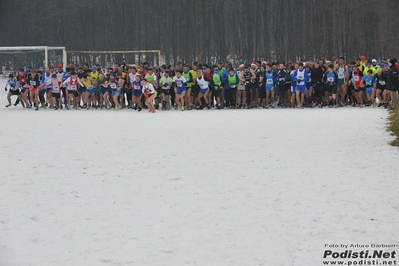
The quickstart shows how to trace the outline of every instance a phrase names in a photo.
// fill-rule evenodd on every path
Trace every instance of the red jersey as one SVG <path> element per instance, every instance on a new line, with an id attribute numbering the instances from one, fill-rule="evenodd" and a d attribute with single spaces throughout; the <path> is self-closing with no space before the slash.
<path id="1" fill-rule="evenodd" d="M 362 81 L 362 77 L 360 73 L 360 72 L 355 73 L 354 71 L 352 74 L 352 82 L 354 85 L 355 89 L 358 89 L 359 88 Z"/>
<path id="2" fill-rule="evenodd" d="M 18 74 L 17 79 L 17 81 L 19 81 L 21 86 L 24 86 L 26 84 L 27 80 L 27 76 L 24 74 L 22 75 Z"/>
<path id="3" fill-rule="evenodd" d="M 76 76 L 74 80 L 71 76 L 70 78 L 69 85 L 70 85 L 70 89 L 72 90 L 76 90 L 77 88 L 78 83 L 78 79 Z"/>

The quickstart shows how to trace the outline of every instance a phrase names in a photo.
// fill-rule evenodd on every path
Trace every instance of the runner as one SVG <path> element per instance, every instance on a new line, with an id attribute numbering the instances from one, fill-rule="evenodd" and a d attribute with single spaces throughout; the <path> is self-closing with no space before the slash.
<path id="1" fill-rule="evenodd" d="M 266 108 L 267 105 L 266 94 L 265 80 L 266 66 L 264 65 L 262 65 L 259 70 L 256 74 L 256 78 L 257 92 L 258 97 L 257 98 L 257 103 L 256 108 L 262 107 Z M 273 72 L 272 70 L 269 71 Z"/>
<path id="2" fill-rule="evenodd" d="M 347 104 L 346 98 L 347 92 L 347 81 L 346 81 L 348 77 L 348 68 L 345 64 L 345 62 L 344 57 L 340 57 L 335 67 L 335 70 L 337 73 L 338 78 L 337 85 L 338 102 L 340 106 L 346 106 Z"/>
<path id="3" fill-rule="evenodd" d="M 146 79 L 144 79 L 143 82 L 143 92 L 145 99 L 145 103 L 148 108 L 149 108 L 149 112 L 154 113 L 156 112 L 154 106 L 153 102 L 156 96 L 157 96 L 157 92 L 156 92 L 154 87 L 153 84 Z"/>
<path id="4" fill-rule="evenodd" d="M 23 101 L 26 108 L 30 108 L 32 107 L 30 103 L 29 102 L 29 96 L 28 98 L 29 91 L 29 87 L 27 83 L 27 79 L 28 79 L 27 75 L 24 73 L 24 69 L 20 68 L 19 71 L 17 78 L 17 85 L 18 87 L 21 91 L 21 105 Z M 17 106 L 20 100 L 18 98 L 14 104 L 14 106 Z"/>
<path id="5" fill-rule="evenodd" d="M 86 88 L 86 91 L 85 91 L 83 96 L 84 100 L 84 106 L 85 106 L 87 110 L 89 110 L 91 105 L 96 109 L 97 109 L 97 106 L 95 92 L 93 78 L 90 77 L 89 78 L 87 73 L 83 73 L 81 81 Z"/>
<path id="6" fill-rule="evenodd" d="M 244 71 L 244 64 L 242 64 L 239 66 L 239 70 L 237 71 L 237 75 L 239 78 L 239 83 L 237 87 L 236 102 L 237 109 L 240 109 L 244 107 L 245 105 L 246 100 L 245 85 L 245 79 L 243 75 Z"/>
<path id="7" fill-rule="evenodd" d="M 367 71 L 367 75 L 363 77 L 361 87 L 365 88 L 368 102 L 367 102 L 366 106 L 374 105 L 373 106 L 373 107 L 377 107 L 376 106 L 374 98 L 375 94 L 375 89 L 377 82 L 376 78 L 373 75 L 373 71 L 372 69 L 368 69 Z"/>
<path id="8" fill-rule="evenodd" d="M 315 91 L 314 95 L 313 106 L 314 107 L 317 105 L 318 108 L 322 108 L 323 106 L 324 89 L 323 82 L 322 83 L 324 73 L 323 70 L 322 66 L 323 64 L 323 60 L 319 60 L 315 62 L 314 67 L 311 71 L 312 75 L 313 85 Z M 316 99 L 316 95 L 317 97 L 317 102 Z"/>
<path id="9" fill-rule="evenodd" d="M 6 107 L 10 107 L 11 105 L 11 97 L 12 95 L 16 95 L 18 100 L 20 100 L 23 107 L 25 107 L 25 105 L 23 101 L 21 101 L 21 93 L 19 87 L 17 83 L 17 79 L 15 78 L 14 78 L 13 74 L 9 74 L 9 78 L 6 85 L 5 90 L 7 93 L 7 99 L 8 103 L 6 106 Z M 15 106 L 17 105 L 15 104 L 14 104 Z"/>
<path id="10" fill-rule="evenodd" d="M 30 100 L 33 104 L 34 102 L 35 109 L 36 111 L 39 110 L 39 91 L 41 87 L 39 75 L 37 75 L 36 71 L 32 70 L 30 75 L 27 81 L 28 86 L 29 84 L 30 90 Z"/>
<path id="11" fill-rule="evenodd" d="M 97 82 L 98 87 L 99 103 L 101 109 L 103 109 L 107 106 L 104 104 L 105 98 L 104 100 L 104 95 L 108 90 L 108 85 L 107 79 L 105 75 L 101 73 L 98 77 Z"/>
<path id="12" fill-rule="evenodd" d="M 211 83 L 213 87 L 213 93 L 216 100 L 217 106 L 216 104 L 216 109 L 220 109 L 224 107 L 222 107 L 222 102 L 221 95 L 223 86 L 222 82 L 221 77 L 219 74 L 219 71 L 217 67 L 214 67 L 214 72 L 212 76 L 212 81 Z"/>
<path id="13" fill-rule="evenodd" d="M 294 72 L 293 76 L 293 80 L 296 84 L 295 89 L 296 99 L 298 104 L 298 108 L 303 108 L 304 101 L 306 92 L 306 87 L 305 83 L 309 80 L 308 72 L 304 68 L 303 62 L 298 63 L 298 69 Z"/>
<path id="14" fill-rule="evenodd" d="M 266 91 L 265 108 L 274 107 L 275 105 L 274 101 L 275 97 L 275 88 L 277 83 L 275 82 L 276 78 L 275 74 L 272 69 L 272 65 L 268 63 L 267 65 L 266 63 L 265 80 L 265 86 L 264 90 Z M 281 75 L 285 73 L 283 70 L 280 74 Z M 285 77 L 284 75 L 284 79 L 285 81 Z"/>
<path id="15" fill-rule="evenodd" d="M 114 105 L 115 105 L 114 109 L 117 111 L 121 109 L 122 108 L 122 104 L 120 100 L 124 99 L 122 98 L 124 97 L 120 97 L 125 80 L 122 78 L 122 74 L 118 72 L 116 75 L 116 77 L 115 81 L 110 80 L 111 93 Z"/>
<path id="16" fill-rule="evenodd" d="M 60 86 L 61 82 L 57 76 L 56 74 L 52 74 L 52 76 L 50 80 L 47 80 L 43 87 L 46 89 L 50 86 L 52 89 L 52 98 L 50 102 L 50 105 L 54 107 L 53 108 L 54 110 L 58 110 L 62 104 L 60 102 Z"/>
<path id="17" fill-rule="evenodd" d="M 338 76 L 336 72 L 334 72 L 334 65 L 330 64 L 327 69 L 327 71 L 323 79 L 323 83 L 326 85 L 329 97 L 329 100 L 328 107 L 334 107 L 334 108 L 338 107 L 336 99 L 337 97 L 337 88 Z"/>
<path id="18" fill-rule="evenodd" d="M 209 88 L 209 84 L 205 79 L 200 69 L 197 69 L 196 77 L 196 84 L 199 86 L 200 90 L 198 93 L 196 100 L 196 108 L 197 110 L 201 109 L 201 111 L 204 107 L 204 105 L 202 101 L 202 98 L 204 98 L 204 102 L 207 108 L 210 109 L 211 107 L 208 100 L 208 95 L 210 91 Z"/>
<path id="19" fill-rule="evenodd" d="M 352 70 L 352 74 L 351 72 L 349 78 L 349 83 L 353 88 L 353 92 L 357 102 L 357 105 L 355 102 L 351 105 L 354 107 L 356 106 L 359 107 L 363 107 L 363 93 L 364 89 L 360 86 L 362 82 L 362 76 L 363 76 L 361 71 L 359 71 L 358 67 L 355 65 Z"/>
<path id="20" fill-rule="evenodd" d="M 243 76 L 245 80 L 246 103 L 246 109 L 249 109 L 254 106 L 253 105 L 252 101 L 254 96 L 255 83 L 254 82 L 256 78 L 256 75 L 252 68 L 250 68 L 248 64 L 244 66 Z"/>
<path id="21" fill-rule="evenodd" d="M 303 104 L 307 107 L 311 107 L 313 106 L 312 102 L 314 93 L 313 88 L 313 81 L 311 76 L 312 74 L 311 69 L 311 65 L 309 64 L 308 66 L 307 64 L 305 68 L 308 73 L 309 78 L 308 81 L 305 82 L 306 90 L 305 103 Z"/>
<path id="22" fill-rule="evenodd" d="M 43 89 L 40 89 L 39 94 L 39 98 L 41 102 L 41 108 L 45 108 L 48 106 L 51 108 L 53 108 L 52 104 L 52 92 L 51 81 L 50 83 L 47 81 L 50 81 L 54 70 L 55 69 L 47 67 L 45 68 L 45 72 L 41 77 L 41 82 L 40 80 Z M 47 84 L 45 83 L 50 84 L 46 89 L 44 89 L 44 85 Z M 44 97 L 44 94 L 46 94 L 46 97 Z"/>
<path id="23" fill-rule="evenodd" d="M 173 85 L 175 92 L 176 97 L 175 102 L 179 108 L 183 111 L 185 110 L 184 99 L 185 98 L 187 81 L 182 74 L 183 73 L 179 70 L 176 71 L 176 76 L 174 76 L 172 85 Z"/>
<path id="24" fill-rule="evenodd" d="M 170 88 L 173 82 L 173 80 L 169 75 L 169 71 L 164 71 L 163 76 L 160 80 L 160 87 L 161 87 L 160 91 L 162 102 L 162 110 L 169 110 L 170 108 L 170 101 L 169 96 Z"/>
<path id="25" fill-rule="evenodd" d="M 192 106 L 191 97 L 191 92 L 193 84 L 193 78 L 188 65 L 184 65 L 182 75 L 185 79 L 187 82 L 186 89 L 186 93 L 184 93 L 185 100 L 186 104 L 188 110 L 190 110 Z"/>
<path id="26" fill-rule="evenodd" d="M 282 62 L 278 64 L 278 69 L 276 73 L 276 81 L 275 79 L 276 85 L 277 98 L 276 102 L 272 107 L 276 107 L 276 103 L 278 105 L 277 106 L 281 107 L 284 105 L 285 101 L 286 90 L 285 85 L 286 83 L 287 71 L 284 65 Z"/>
<path id="27" fill-rule="evenodd" d="M 71 71 L 71 76 L 68 78 L 63 82 L 63 86 L 67 86 L 67 92 L 68 92 L 66 109 L 69 110 L 71 105 L 71 100 L 73 100 L 73 107 L 76 111 L 78 109 L 80 101 L 80 99 L 78 91 L 79 86 L 84 87 L 80 80 L 77 76 L 77 73 L 73 71 L 72 73 Z"/>
<path id="28" fill-rule="evenodd" d="M 228 74 L 227 79 L 228 89 L 225 89 L 226 95 L 226 107 L 229 107 L 233 109 L 236 109 L 236 103 L 237 87 L 239 80 L 238 75 L 235 73 L 233 68 L 229 68 L 228 70 Z M 226 86 L 223 87 L 227 88 Z"/>
<path id="29" fill-rule="evenodd" d="M 387 77 L 387 73 L 389 70 L 389 64 L 385 63 L 383 67 L 384 67 L 382 71 L 379 71 L 375 77 L 376 77 L 377 81 L 377 86 L 376 95 L 379 101 L 378 107 L 382 107 L 387 108 L 390 100 L 390 94 L 388 90 L 386 88 Z"/>
<path id="30" fill-rule="evenodd" d="M 296 86 L 296 81 L 294 80 L 294 76 L 295 72 L 298 68 L 298 63 L 297 63 L 290 67 L 290 85 L 290 98 L 291 108 L 295 108 L 295 100 L 296 90 L 295 92 Z"/>
<path id="31" fill-rule="evenodd" d="M 138 73 L 136 76 L 135 74 L 135 79 L 132 83 L 132 108 L 135 110 L 141 111 L 142 109 L 142 99 L 141 101 L 142 95 L 143 85 L 141 79 L 141 77 Z"/>
<path id="32" fill-rule="evenodd" d="M 206 66 L 205 69 L 206 70 L 201 72 L 203 72 L 203 76 L 205 80 L 208 84 L 209 89 L 208 98 L 208 102 L 211 107 L 215 106 L 214 105 L 213 98 L 214 90 L 212 84 L 212 75 L 210 67 Z"/>
<path id="33" fill-rule="evenodd" d="M 145 79 L 152 84 L 154 88 L 158 88 L 157 83 L 158 85 L 158 77 L 154 71 L 153 66 L 152 68 L 151 66 L 147 68 L 147 73 L 144 77 L 144 79 Z M 159 103 L 160 102 L 156 101 L 155 109 L 158 109 L 159 105 Z"/>

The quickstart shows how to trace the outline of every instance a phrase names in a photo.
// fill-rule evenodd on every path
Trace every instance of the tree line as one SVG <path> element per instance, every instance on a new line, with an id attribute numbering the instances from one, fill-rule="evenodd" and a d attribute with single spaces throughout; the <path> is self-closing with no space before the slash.
<path id="1" fill-rule="evenodd" d="M 12 1 L 0 0 L 0 46 L 32 46 L 37 45 L 64 46 L 69 50 L 138 50 L 157 49 L 161 50 L 166 62 L 182 61 L 186 62 L 199 61 L 209 63 L 228 59 L 233 62 L 259 60 L 271 61 L 325 58 L 334 59 L 340 55 L 352 60 L 362 54 L 380 59 L 399 55 L 399 1 L 393 0 L 285 0 L 223 0 L 166 0 L 162 1 L 154 0 L 141 1 L 133 0 L 70 0 L 66 1 L 58 0 Z"/>

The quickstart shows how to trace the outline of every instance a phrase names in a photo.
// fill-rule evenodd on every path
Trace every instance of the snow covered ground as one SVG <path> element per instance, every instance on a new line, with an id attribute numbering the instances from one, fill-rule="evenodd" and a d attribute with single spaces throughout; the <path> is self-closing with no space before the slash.
<path id="1" fill-rule="evenodd" d="M 16 107 L 6 109 L 2 107 L 0 111 L 0 266 L 30 265 L 34 266 L 159 265 L 266 265 L 321 265 L 325 244 L 344 243 L 368 244 L 373 243 L 398 244 L 398 223 L 399 149 L 389 146 L 390 136 L 386 129 L 387 110 L 368 108 L 357 108 L 286 110 L 247 110 L 159 111 L 155 114 L 126 110 L 116 111 L 94 110 L 41 110 L 37 112 Z"/>

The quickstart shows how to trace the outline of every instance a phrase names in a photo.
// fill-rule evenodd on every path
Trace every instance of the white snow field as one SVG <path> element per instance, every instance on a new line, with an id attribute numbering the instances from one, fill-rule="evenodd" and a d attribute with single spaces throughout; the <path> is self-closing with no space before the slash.
<path id="1" fill-rule="evenodd" d="M 392 138 L 386 130 L 387 110 L 369 108 L 246 110 L 159 111 L 155 114 L 130 110 L 113 111 L 97 110 L 25 110 L 20 107 L 1 108 L 0 113 L 0 266 L 60 266 L 135 265 L 144 266 L 217 265 L 312 266 L 321 265 L 325 244 L 398 244 L 399 212 L 398 190 L 399 186 L 399 149 L 390 146 L 389 142 Z"/>

